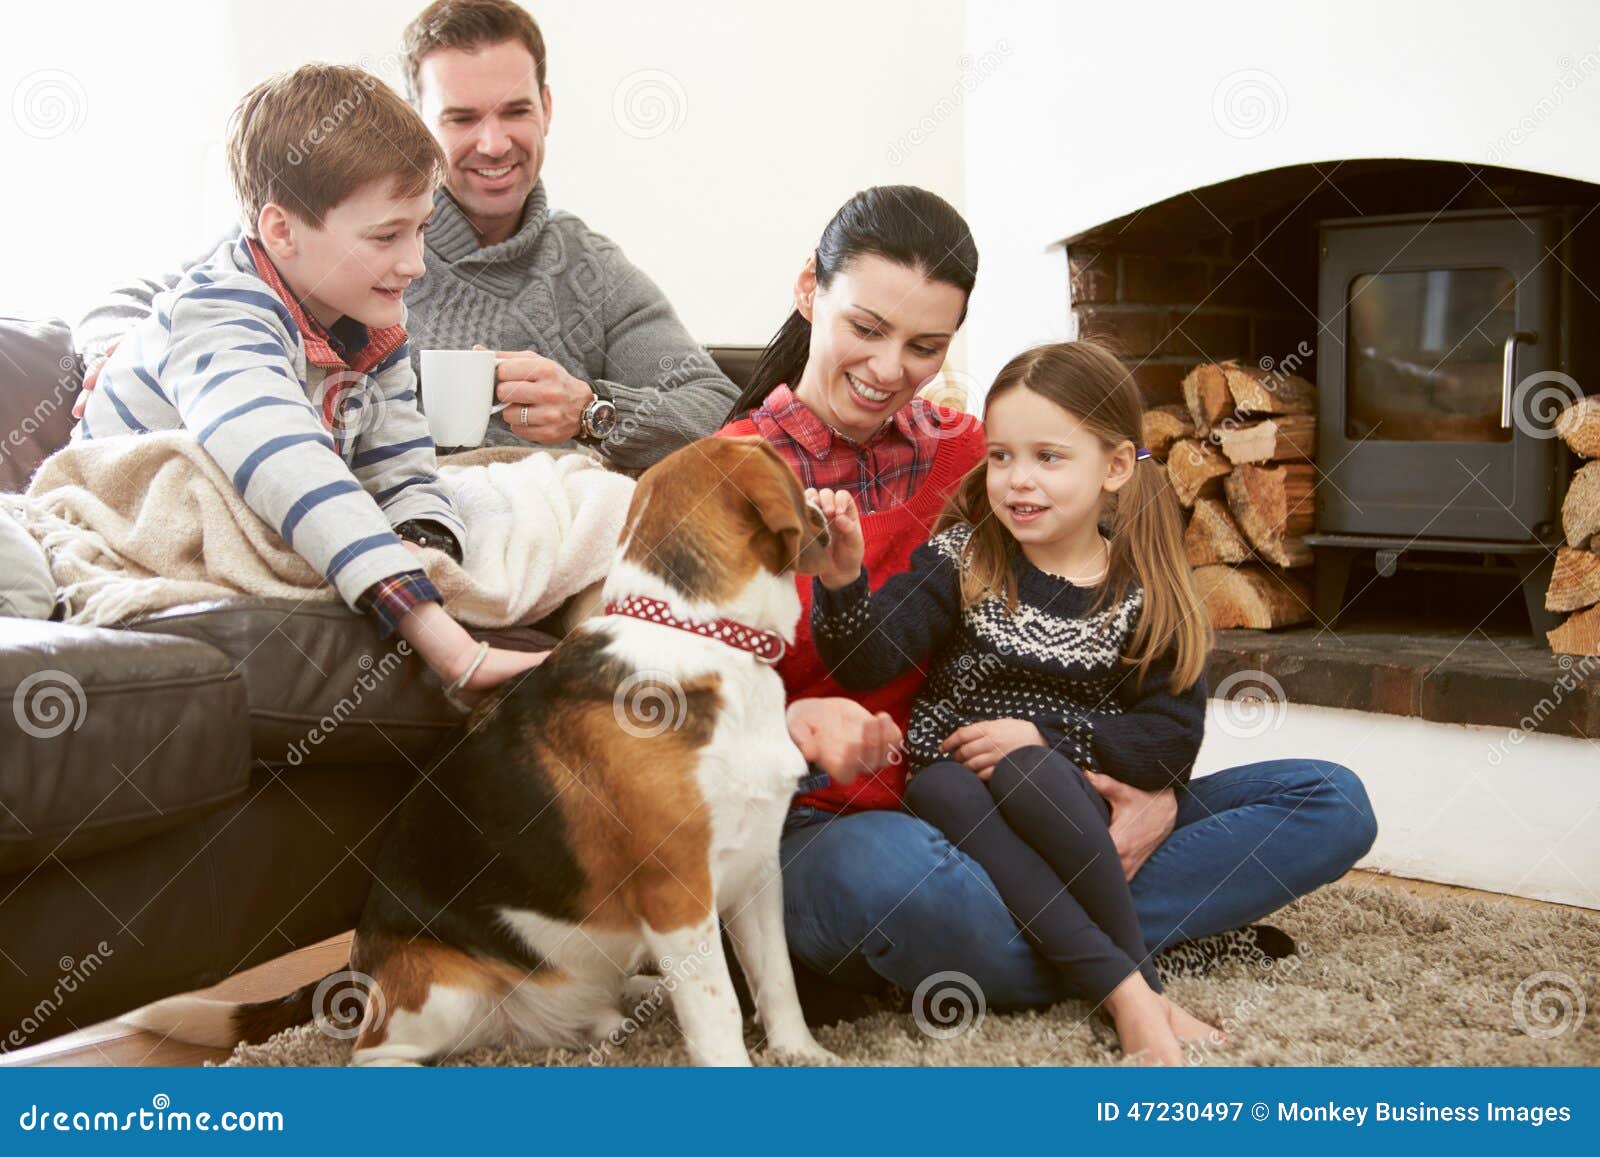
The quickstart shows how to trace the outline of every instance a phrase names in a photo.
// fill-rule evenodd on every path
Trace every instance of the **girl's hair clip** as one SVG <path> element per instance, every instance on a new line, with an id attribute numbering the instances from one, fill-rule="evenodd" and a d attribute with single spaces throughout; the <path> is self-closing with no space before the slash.
<path id="1" fill-rule="evenodd" d="M 1147 448 L 1141 448 L 1136 449 L 1136 460 L 1141 460 L 1150 459 L 1152 455 L 1151 451 Z"/>

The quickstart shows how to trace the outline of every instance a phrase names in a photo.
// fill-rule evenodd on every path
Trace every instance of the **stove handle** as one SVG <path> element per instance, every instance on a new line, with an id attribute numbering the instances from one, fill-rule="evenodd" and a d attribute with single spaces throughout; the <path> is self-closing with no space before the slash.
<path id="1" fill-rule="evenodd" d="M 1513 424 L 1512 410 L 1515 379 L 1515 368 L 1516 348 L 1519 341 L 1529 344 L 1537 344 L 1537 333 L 1525 331 L 1515 331 L 1506 338 L 1503 346 L 1501 411 L 1500 420 L 1502 429 L 1510 429 Z"/>

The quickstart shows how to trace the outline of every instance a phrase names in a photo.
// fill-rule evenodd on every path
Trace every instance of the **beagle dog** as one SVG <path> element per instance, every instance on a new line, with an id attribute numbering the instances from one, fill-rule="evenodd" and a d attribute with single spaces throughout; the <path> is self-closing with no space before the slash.
<path id="1" fill-rule="evenodd" d="M 742 1020 L 719 933 L 725 925 L 750 984 L 770 1048 L 798 1061 L 830 1062 L 802 1019 L 784 933 L 778 850 L 782 821 L 807 765 L 786 730 L 784 689 L 774 666 L 793 639 L 800 608 L 795 576 L 820 570 L 829 544 L 826 524 L 786 462 L 760 438 L 707 438 L 673 453 L 640 478 L 604 591 L 605 612 L 578 624 L 543 664 L 478 707 L 462 736 L 403 803 L 379 853 L 373 886 L 353 940 L 350 968 L 276 1000 L 243 1005 L 176 996 L 123 1019 L 183 1039 L 229 1046 L 329 1015 L 317 1006 L 336 977 L 349 977 L 358 997 L 341 1035 L 354 1036 L 353 1064 L 419 1064 L 492 1043 L 591 1047 L 622 1030 L 629 979 L 648 961 L 657 964 L 694 1064 L 747 1065 Z"/>

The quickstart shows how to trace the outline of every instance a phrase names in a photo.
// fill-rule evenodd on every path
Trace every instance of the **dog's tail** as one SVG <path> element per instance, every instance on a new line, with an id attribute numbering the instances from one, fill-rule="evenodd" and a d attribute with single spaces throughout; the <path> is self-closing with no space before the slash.
<path id="1" fill-rule="evenodd" d="M 239 1043 L 261 1043 L 282 1030 L 315 1020 L 327 1023 L 339 1036 L 355 1036 L 369 998 L 365 978 L 342 967 L 279 998 L 255 1002 L 235 1002 L 185 995 L 164 999 L 119 1017 L 120 1021 L 175 1040 L 228 1049 Z"/>

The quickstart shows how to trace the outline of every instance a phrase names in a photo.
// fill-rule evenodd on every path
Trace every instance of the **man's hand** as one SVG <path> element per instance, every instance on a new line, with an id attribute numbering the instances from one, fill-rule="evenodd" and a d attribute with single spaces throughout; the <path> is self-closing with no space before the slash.
<path id="1" fill-rule="evenodd" d="M 887 712 L 872 713 L 855 701 L 842 697 L 799 699 L 789 705 L 786 716 L 790 736 L 806 759 L 820 768 L 841 784 L 849 784 L 862 774 L 870 773 L 888 763 L 893 749 L 901 740 L 901 732 Z"/>
<path id="2" fill-rule="evenodd" d="M 1004 756 L 1023 746 L 1046 744 L 1036 725 L 1023 719 L 1003 718 L 970 724 L 954 730 L 940 745 L 940 753 L 971 768 L 985 782 L 991 777 L 993 768 Z"/>
<path id="3" fill-rule="evenodd" d="M 496 394 L 498 400 L 507 404 L 501 415 L 513 433 L 524 440 L 547 444 L 555 444 L 575 439 L 581 432 L 581 416 L 595 394 L 588 384 L 574 377 L 555 361 L 529 351 L 497 351 Z"/>
<path id="4" fill-rule="evenodd" d="M 1133 787 L 1102 773 L 1085 770 L 1084 774 L 1091 784 L 1111 806 L 1110 834 L 1119 853 L 1126 878 L 1131 881 L 1149 857 L 1173 831 L 1177 812 L 1176 792 L 1170 787 L 1154 793 Z"/>
<path id="5" fill-rule="evenodd" d="M 864 541 L 858 509 L 850 494 L 844 490 L 806 488 L 804 497 L 821 511 L 826 521 L 830 536 L 827 563 L 818 577 L 828 590 L 838 590 L 850 585 L 860 574 L 864 552 Z"/>

